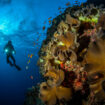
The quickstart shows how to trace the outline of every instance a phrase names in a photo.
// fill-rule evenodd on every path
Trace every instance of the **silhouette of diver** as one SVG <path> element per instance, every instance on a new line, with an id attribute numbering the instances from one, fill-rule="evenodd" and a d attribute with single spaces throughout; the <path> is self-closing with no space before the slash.
<path id="1" fill-rule="evenodd" d="M 5 53 L 6 53 L 7 56 L 7 63 L 10 64 L 10 66 L 15 66 L 17 70 L 21 70 L 21 68 L 20 67 L 16 65 L 16 63 L 15 63 L 16 61 L 15 61 L 15 58 L 13 57 L 13 54 L 15 54 L 16 52 L 12 44 L 12 41 L 8 41 L 8 43 L 5 45 L 4 50 Z M 11 60 L 10 60 L 11 57 Z M 11 60 L 13 60 L 11 61 Z M 13 61 L 13 63 L 12 62 Z"/>

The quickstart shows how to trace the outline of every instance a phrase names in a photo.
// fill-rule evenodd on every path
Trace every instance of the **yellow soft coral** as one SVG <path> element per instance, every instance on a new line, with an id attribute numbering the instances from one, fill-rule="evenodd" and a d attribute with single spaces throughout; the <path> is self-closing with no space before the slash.
<path id="1" fill-rule="evenodd" d="M 66 32 L 65 35 L 61 35 L 57 37 L 59 41 L 62 41 L 60 42 L 64 43 L 64 45 L 68 48 L 73 46 L 75 39 L 75 35 L 74 34 L 70 32 Z"/>
<path id="2" fill-rule="evenodd" d="M 40 86 L 40 99 L 45 103 L 48 105 L 55 105 L 58 98 L 58 100 L 60 100 L 64 99 L 65 101 L 69 101 L 70 97 L 71 99 L 72 93 L 72 92 L 70 88 L 66 88 L 61 86 L 57 87 L 53 87 L 53 88 L 48 86 L 46 82 L 43 82 Z"/>
<path id="3" fill-rule="evenodd" d="M 66 32 L 68 32 L 69 28 L 68 24 L 67 24 L 63 21 L 61 21 L 57 28 L 57 30 L 60 35 Z"/>
<path id="4" fill-rule="evenodd" d="M 64 72 L 61 70 L 52 70 L 48 71 L 45 75 L 45 77 L 47 77 L 51 78 L 47 80 L 48 85 L 54 87 L 52 86 L 57 86 L 61 84 L 63 81 L 65 77 Z"/>
<path id="5" fill-rule="evenodd" d="M 66 14 L 66 23 L 70 24 L 71 26 L 75 25 L 73 26 L 78 26 L 79 25 L 79 21 L 76 19 L 72 17 L 68 14 Z"/>
<path id="6" fill-rule="evenodd" d="M 102 71 L 100 72 L 105 72 L 105 40 L 99 39 L 95 42 L 97 43 L 92 43 L 89 48 L 85 58 L 86 58 L 86 62 L 89 64 L 93 65 L 93 72 L 92 70 L 88 73 L 95 72 L 96 72 L 100 70 Z"/>
<path id="7" fill-rule="evenodd" d="M 86 62 L 88 65 L 85 69 L 87 70 L 88 76 L 90 83 L 90 87 L 92 91 L 94 91 L 95 94 L 97 94 L 101 92 L 102 94 L 103 88 L 102 90 L 103 86 L 102 88 L 102 82 L 105 78 L 105 40 L 101 39 L 99 39 L 95 42 L 90 44 L 89 48 L 85 57 Z"/>
<path id="8" fill-rule="evenodd" d="M 103 27 L 102 28 L 104 31 L 105 29 L 105 13 L 102 13 L 99 18 L 98 21 L 97 28 Z"/>

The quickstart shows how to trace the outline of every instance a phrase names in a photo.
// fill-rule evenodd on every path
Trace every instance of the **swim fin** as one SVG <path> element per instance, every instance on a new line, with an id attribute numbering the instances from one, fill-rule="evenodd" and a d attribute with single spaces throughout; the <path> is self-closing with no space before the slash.
<path id="1" fill-rule="evenodd" d="M 15 64 L 16 65 L 14 65 L 19 72 L 21 69 L 20 67 Z"/>

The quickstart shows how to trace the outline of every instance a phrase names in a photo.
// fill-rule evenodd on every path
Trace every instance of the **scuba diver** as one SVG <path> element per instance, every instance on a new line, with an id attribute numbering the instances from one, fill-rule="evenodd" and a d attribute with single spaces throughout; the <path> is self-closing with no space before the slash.
<path id="1" fill-rule="evenodd" d="M 12 41 L 8 41 L 8 43 L 5 45 L 4 50 L 5 53 L 6 53 L 6 56 L 7 56 L 7 63 L 10 64 L 10 66 L 15 66 L 17 70 L 21 70 L 21 68 L 19 66 L 16 65 L 16 63 L 15 63 L 16 61 L 15 61 L 15 58 L 13 57 L 13 54 L 16 54 L 16 52 L 12 44 Z M 11 60 L 10 60 L 11 57 Z M 11 60 L 12 60 L 12 61 Z"/>

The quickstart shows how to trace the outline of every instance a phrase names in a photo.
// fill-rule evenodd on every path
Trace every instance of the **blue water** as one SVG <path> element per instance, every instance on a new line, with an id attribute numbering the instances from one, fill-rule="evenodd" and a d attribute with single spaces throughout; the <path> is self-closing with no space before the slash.
<path id="1" fill-rule="evenodd" d="M 59 7 L 66 8 L 67 8 L 66 3 L 70 2 L 72 7 L 75 2 L 75 0 L 27 0 L 0 0 L 0 105 L 23 105 L 25 94 L 27 90 L 27 89 L 40 82 L 41 78 L 39 73 L 39 69 L 37 65 L 38 56 L 38 52 L 42 43 L 43 40 L 45 40 L 47 27 L 51 27 L 48 23 L 48 18 L 51 17 L 53 18 L 60 14 L 58 9 Z M 17 71 L 15 67 L 10 67 L 6 62 L 6 56 L 3 52 L 3 48 L 5 44 L 6 44 L 8 40 L 12 40 L 14 46 L 16 51 L 16 55 L 15 56 L 16 62 L 22 69 L 22 71 Z M 30 64 L 27 64 L 28 60 L 29 60 L 28 55 L 29 54 L 34 54 L 33 58 L 30 60 Z M 42 28 L 44 25 L 45 20 L 47 22 L 45 26 L 46 26 L 46 30 L 43 31 Z M 31 74 L 34 78 L 33 80 L 30 78 Z M 84 2 L 87 0 L 81 0 L 79 2 Z M 38 44 L 34 46 L 34 42 Z M 27 65 L 28 69 L 25 69 Z M 62 10 L 63 11 L 66 9 Z"/>

